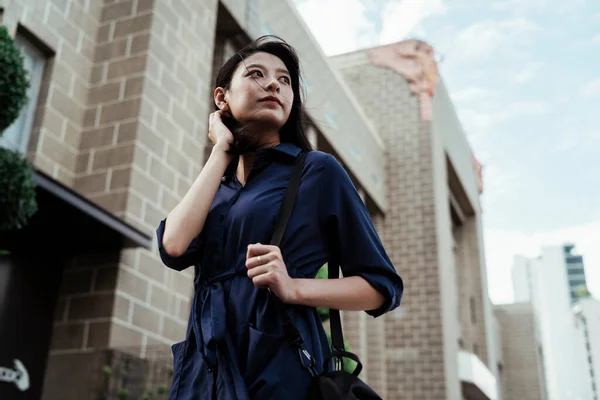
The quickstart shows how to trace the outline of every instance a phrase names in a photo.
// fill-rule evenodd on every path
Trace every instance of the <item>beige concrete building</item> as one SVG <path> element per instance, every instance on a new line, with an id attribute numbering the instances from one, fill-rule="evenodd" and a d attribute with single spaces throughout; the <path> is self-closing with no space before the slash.
<path id="1" fill-rule="evenodd" d="M 56 290 L 47 297 L 54 319 L 45 325 L 51 341 L 40 347 L 32 385 L 48 399 L 88 398 L 105 384 L 101 366 L 134 363 L 137 376 L 119 375 L 118 384 L 137 394 L 150 378 L 140 376 L 141 364 L 155 358 L 169 363 L 168 345 L 184 338 L 192 288 L 192 269 L 179 273 L 161 265 L 153 230 L 187 190 L 202 167 L 205 158 L 207 118 L 210 111 L 213 76 L 224 59 L 250 39 L 268 33 L 279 34 L 298 49 L 307 86 L 307 106 L 311 119 L 311 140 L 321 150 L 335 154 L 350 173 L 366 203 L 392 259 L 407 285 L 400 309 L 374 321 L 364 313 L 344 313 L 345 332 L 352 347 L 366 364 L 362 377 L 386 399 L 498 399 L 496 331 L 488 295 L 480 210 L 478 168 L 427 45 L 413 41 L 327 59 L 289 0 L 133 0 L 113 1 L 69 0 L 1 0 L 5 23 L 22 47 L 33 77 L 32 99 L 3 145 L 21 150 L 34 164 L 44 197 L 73 212 L 73 219 L 62 218 L 56 207 L 44 206 L 40 212 L 47 224 L 35 224 L 25 233 L 45 238 L 54 263 Z M 73 242 L 65 241 L 53 229 L 59 225 L 71 232 Z M 162 369 L 148 372 L 154 382 L 165 382 Z M 31 253 L 22 264 L 38 264 Z M 397 49 L 404 56 L 390 56 Z"/>
<path id="2" fill-rule="evenodd" d="M 498 305 L 494 306 L 494 312 L 500 328 L 502 343 L 500 382 L 500 389 L 503 400 L 517 399 L 522 400 L 544 400 L 548 398 L 546 394 L 543 360 L 544 354 L 540 338 L 539 328 L 536 323 L 534 309 L 530 302 Z"/>

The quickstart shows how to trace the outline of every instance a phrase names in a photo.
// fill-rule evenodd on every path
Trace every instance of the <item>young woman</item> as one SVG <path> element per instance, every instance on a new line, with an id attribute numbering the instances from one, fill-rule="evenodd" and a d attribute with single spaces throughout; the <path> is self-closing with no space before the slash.
<path id="1" fill-rule="evenodd" d="M 186 341 L 173 345 L 174 370 L 170 399 L 268 399 L 305 400 L 312 376 L 302 365 L 298 352 L 286 340 L 281 317 L 273 300 L 273 294 L 287 305 L 288 313 L 304 340 L 303 346 L 313 358 L 318 373 L 331 349 L 315 307 L 343 310 L 364 310 L 375 318 L 398 307 L 404 284 L 392 264 L 373 226 L 368 212 L 347 173 L 332 155 L 312 150 L 304 132 L 299 63 L 295 50 L 279 38 L 262 37 L 238 52 L 225 63 L 218 75 L 213 97 L 218 110 L 210 115 L 208 136 L 214 145 L 212 152 L 201 172 L 181 201 L 160 224 L 157 231 L 160 256 L 167 266 L 176 270 L 195 266 L 195 295 L 192 303 Z M 306 157 L 296 201 L 280 246 L 268 246 L 296 158 L 305 151 Z M 329 280 L 313 279 L 318 271 L 330 258 L 339 261 L 344 278 Z"/>

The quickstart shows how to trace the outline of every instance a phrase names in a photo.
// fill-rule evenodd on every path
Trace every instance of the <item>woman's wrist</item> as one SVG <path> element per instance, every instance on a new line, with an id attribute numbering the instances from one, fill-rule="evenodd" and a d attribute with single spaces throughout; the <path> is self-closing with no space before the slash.
<path id="1" fill-rule="evenodd" d="M 229 155 L 228 151 L 230 147 L 229 143 L 225 141 L 220 141 L 214 145 L 212 149 L 212 153 L 219 153 L 219 154 L 223 153 L 227 155 Z"/>
<path id="2" fill-rule="evenodd" d="M 303 305 L 303 283 L 304 279 L 296 278 L 290 278 L 290 285 L 288 291 L 288 298 L 284 301 L 289 304 Z"/>

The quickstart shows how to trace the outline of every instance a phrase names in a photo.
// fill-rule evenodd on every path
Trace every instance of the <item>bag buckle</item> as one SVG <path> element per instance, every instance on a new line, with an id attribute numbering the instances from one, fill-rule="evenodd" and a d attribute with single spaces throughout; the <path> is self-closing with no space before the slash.
<path id="1" fill-rule="evenodd" d="M 314 359 L 309 353 L 306 349 L 300 346 L 299 348 L 298 346 L 298 353 L 302 367 L 308 370 L 312 377 L 314 377 L 318 375 L 316 370 L 315 367 L 315 361 Z M 307 362 L 304 361 L 304 358 L 306 358 Z"/>

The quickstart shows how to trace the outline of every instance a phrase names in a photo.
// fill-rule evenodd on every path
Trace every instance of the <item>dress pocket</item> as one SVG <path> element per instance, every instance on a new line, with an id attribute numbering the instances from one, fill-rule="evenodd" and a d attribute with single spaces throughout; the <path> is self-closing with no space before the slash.
<path id="1" fill-rule="evenodd" d="M 188 342 L 184 341 L 173 344 L 171 347 L 173 358 L 173 370 L 171 387 L 169 395 L 169 399 L 176 399 L 178 395 L 179 385 L 182 370 L 182 366 L 185 353 L 185 349 L 187 348 L 187 343 Z"/>
<path id="2" fill-rule="evenodd" d="M 248 325 L 248 350 L 246 362 L 246 382 L 249 383 L 257 379 L 265 368 L 282 349 L 285 339 L 284 337 L 271 335 L 262 332 L 251 325 Z"/>

